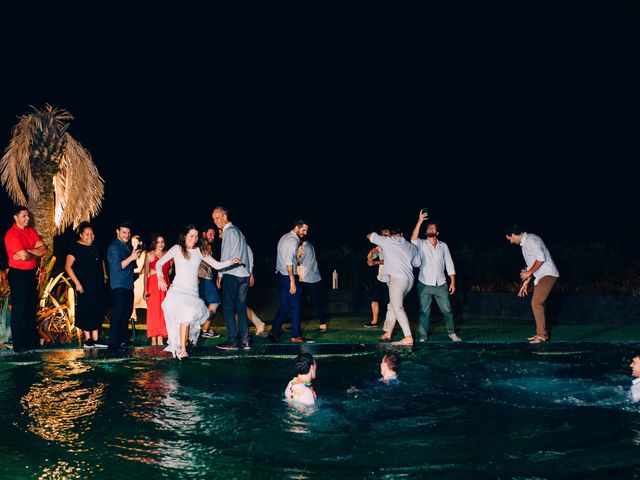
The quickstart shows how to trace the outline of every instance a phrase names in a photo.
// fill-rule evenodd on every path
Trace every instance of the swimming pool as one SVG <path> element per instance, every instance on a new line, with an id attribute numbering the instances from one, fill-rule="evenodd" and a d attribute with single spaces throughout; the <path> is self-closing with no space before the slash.
<path id="1" fill-rule="evenodd" d="M 301 347 L 275 344 L 245 355 L 202 349 L 184 362 L 164 358 L 159 349 L 138 349 L 120 357 L 106 357 L 105 351 L 59 350 L 0 358 L 0 460 L 4 478 L 118 478 L 139 476 L 167 478 L 558 478 L 616 478 L 640 475 L 640 406 L 630 404 L 626 396 L 631 381 L 628 365 L 635 350 L 633 344 L 550 344 L 539 347 L 524 344 L 443 344 L 402 350 L 401 385 L 390 388 L 376 384 L 380 360 L 389 347 L 368 346 L 312 345 L 307 347 L 318 359 L 318 377 L 314 383 L 320 404 L 315 413 L 293 411 L 283 400 L 283 389 L 292 376 L 292 359 Z M 348 394 L 351 385 L 360 391 Z"/>

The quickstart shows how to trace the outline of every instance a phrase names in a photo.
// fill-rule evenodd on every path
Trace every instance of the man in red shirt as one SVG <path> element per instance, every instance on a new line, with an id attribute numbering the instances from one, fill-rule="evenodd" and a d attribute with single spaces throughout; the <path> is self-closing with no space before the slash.
<path id="1" fill-rule="evenodd" d="M 11 293 L 11 325 L 13 348 L 15 352 L 21 352 L 39 347 L 35 317 L 37 297 L 36 292 L 37 288 L 35 275 L 36 263 L 36 258 L 44 256 L 48 250 L 33 227 L 27 226 L 30 219 L 28 209 L 23 206 L 16 206 L 13 211 L 14 223 L 6 233 L 4 239 L 8 260 L 9 270 L 8 277 Z"/>

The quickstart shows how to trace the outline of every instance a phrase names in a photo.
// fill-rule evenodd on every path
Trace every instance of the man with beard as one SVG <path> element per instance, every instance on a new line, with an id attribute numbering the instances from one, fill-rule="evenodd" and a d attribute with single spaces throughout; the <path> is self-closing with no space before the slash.
<path id="1" fill-rule="evenodd" d="M 308 232 L 308 225 L 303 219 L 297 219 L 292 230 L 282 236 L 278 243 L 277 250 L 276 273 L 276 284 L 280 302 L 280 306 L 268 337 L 273 343 L 280 343 L 281 337 L 282 325 L 289 313 L 291 313 L 291 343 L 297 343 L 310 342 L 310 340 L 302 337 L 301 326 L 301 291 L 296 268 L 297 264 L 296 257 L 298 246 L 301 240 L 305 238 Z"/>
<path id="2" fill-rule="evenodd" d="M 437 238 L 439 234 L 437 223 L 429 222 L 425 232 L 427 239 L 419 239 L 420 227 L 428 217 L 428 212 L 421 210 L 418 219 L 411 236 L 411 243 L 417 246 L 421 261 L 417 286 L 420 304 L 419 341 L 424 343 L 428 338 L 431 305 L 434 297 L 443 315 L 449 338 L 456 343 L 462 340 L 455 332 L 453 315 L 449 296 L 455 293 L 456 288 L 455 279 L 455 269 L 448 246 Z M 448 286 L 445 271 L 449 275 L 450 283 Z"/>

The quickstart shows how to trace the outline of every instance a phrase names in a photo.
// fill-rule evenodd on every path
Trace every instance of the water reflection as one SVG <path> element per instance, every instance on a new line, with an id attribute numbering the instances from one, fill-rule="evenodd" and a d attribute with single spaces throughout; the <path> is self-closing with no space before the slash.
<path id="1" fill-rule="evenodd" d="M 191 436 L 204 420 L 199 411 L 198 405 L 181 386 L 174 371 L 148 370 L 139 373 L 131 379 L 131 397 L 127 414 L 135 420 L 154 427 L 149 433 L 130 437 L 117 437 L 113 446 L 117 451 L 116 456 L 131 461 L 183 470 L 188 469 L 196 470 L 206 467 L 199 459 L 201 447 L 181 438 Z M 178 439 L 165 439 L 159 432 L 177 435 Z"/>
<path id="2" fill-rule="evenodd" d="M 45 440 L 67 444 L 72 443 L 77 450 L 82 448 L 81 436 L 91 428 L 92 420 L 97 410 L 104 401 L 104 384 L 85 385 L 81 376 L 94 368 L 77 360 L 85 356 L 83 351 L 71 350 L 55 356 L 55 361 L 49 361 L 45 358 L 39 376 L 41 380 L 31 385 L 28 392 L 20 399 L 22 409 L 29 419 L 27 430 Z"/>

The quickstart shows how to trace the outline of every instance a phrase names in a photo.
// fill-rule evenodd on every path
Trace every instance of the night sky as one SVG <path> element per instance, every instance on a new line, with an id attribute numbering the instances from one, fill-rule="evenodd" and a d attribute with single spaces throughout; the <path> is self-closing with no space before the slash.
<path id="1" fill-rule="evenodd" d="M 6 59 L 0 107 L 0 144 L 6 148 L 17 116 L 47 103 L 68 109 L 75 118 L 69 132 L 90 151 L 107 185 L 102 212 L 95 222 L 97 239 L 107 244 L 120 217 L 129 219 L 146 240 L 153 231 L 164 232 L 171 242 L 185 223 L 206 224 L 216 204 L 229 206 L 233 222 L 241 228 L 258 255 L 273 255 L 279 238 L 299 216 L 310 223 L 310 237 L 320 249 L 349 245 L 367 252 L 366 232 L 397 224 L 409 235 L 420 208 L 426 205 L 441 227 L 441 238 L 454 246 L 477 241 L 506 244 L 501 232 L 503 225 L 516 222 L 547 239 L 582 243 L 597 240 L 629 245 L 638 234 L 638 179 L 632 172 L 639 160 L 640 50 L 637 33 L 638 11 L 622 5 L 587 6 L 578 2 L 549 8 L 526 2 L 435 6 L 419 11 L 378 9 L 279 13 L 248 11 L 239 16 L 204 16 L 203 11 L 132 13 L 105 28 L 89 22 L 69 29 L 54 45 L 21 53 L 13 43 L 15 59 Z M 0 194 L 3 230 L 11 224 L 10 202 L 4 192 Z"/>

